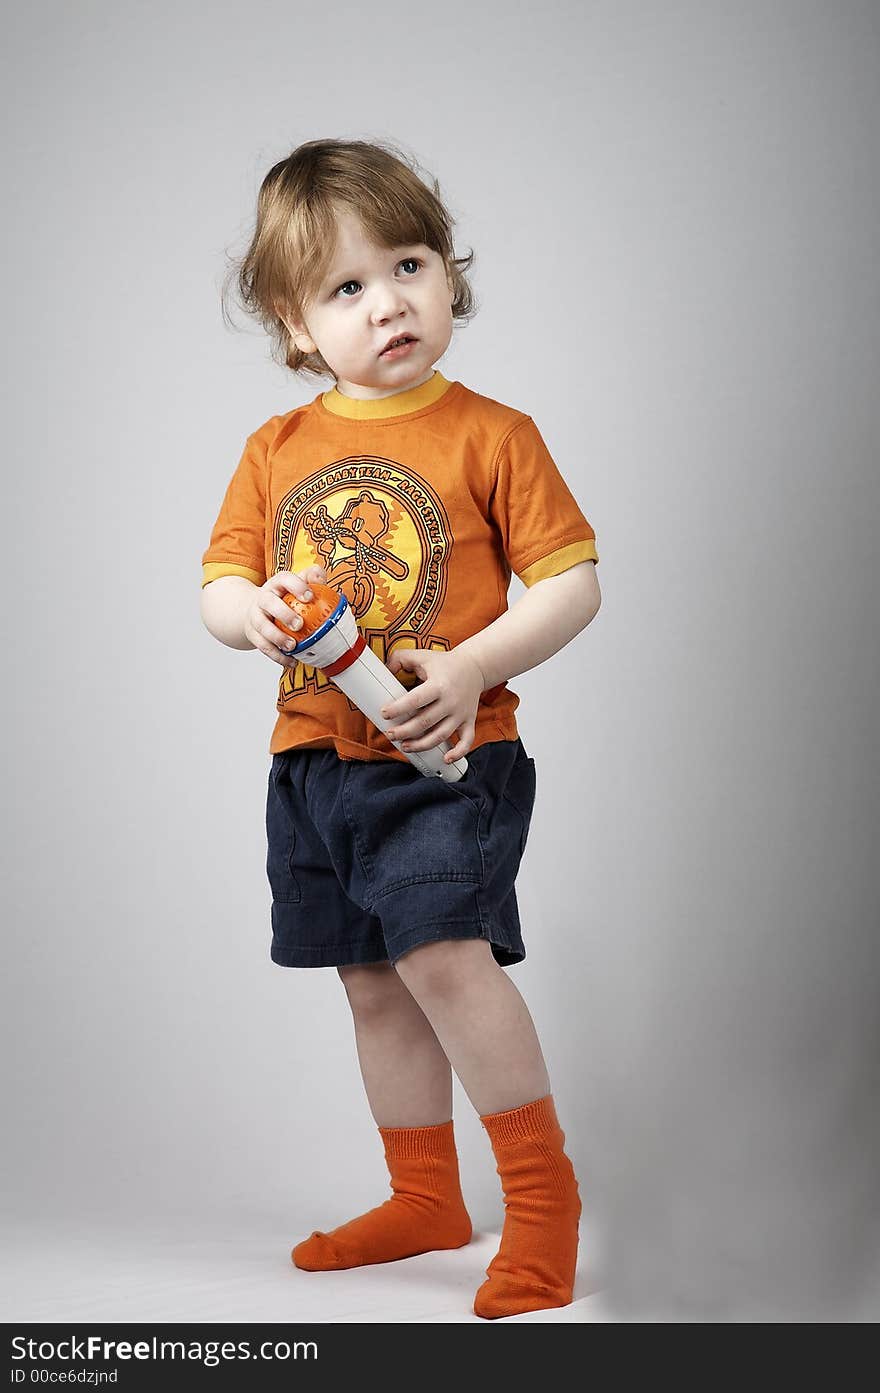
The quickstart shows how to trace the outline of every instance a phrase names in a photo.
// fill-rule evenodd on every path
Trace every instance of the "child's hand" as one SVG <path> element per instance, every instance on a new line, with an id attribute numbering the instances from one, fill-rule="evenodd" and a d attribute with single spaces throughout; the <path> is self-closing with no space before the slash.
<path id="1" fill-rule="evenodd" d="M 423 750 L 435 747 L 458 731 L 461 737 L 443 757 L 446 764 L 460 758 L 471 748 L 475 732 L 475 721 L 480 697 L 485 685 L 482 670 L 472 657 L 462 652 L 425 649 L 398 649 L 391 654 L 386 666 L 396 675 L 402 668 L 416 673 L 423 682 L 398 700 L 386 702 L 381 711 L 383 718 L 394 720 L 394 725 L 385 732 L 392 739 L 405 742 L 409 750 Z"/>
<path id="2" fill-rule="evenodd" d="M 279 620 L 293 631 L 302 627 L 302 619 L 282 598 L 288 591 L 305 600 L 311 582 L 327 583 L 327 574 L 322 567 L 313 564 L 303 573 L 281 571 L 270 577 L 256 593 L 244 623 L 244 634 L 252 644 L 275 662 L 286 667 L 293 667 L 299 660 L 290 656 L 290 651 L 298 642 L 278 628 L 274 620 Z"/>

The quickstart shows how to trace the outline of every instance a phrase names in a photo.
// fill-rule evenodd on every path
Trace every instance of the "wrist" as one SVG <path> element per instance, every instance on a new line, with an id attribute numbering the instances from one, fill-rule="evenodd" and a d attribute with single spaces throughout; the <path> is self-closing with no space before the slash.
<path id="1" fill-rule="evenodd" d="M 256 646 L 246 637 L 245 626 L 254 595 L 259 588 L 246 578 L 238 576 L 224 576 L 215 580 L 202 589 L 201 608 L 202 619 L 210 633 L 226 646 L 241 650 L 253 650 Z"/>
<path id="2" fill-rule="evenodd" d="M 464 641 L 457 646 L 454 651 L 469 659 L 480 673 L 481 691 L 485 691 L 492 685 L 489 681 L 484 662 L 479 652 L 474 645 L 473 638 Z"/>

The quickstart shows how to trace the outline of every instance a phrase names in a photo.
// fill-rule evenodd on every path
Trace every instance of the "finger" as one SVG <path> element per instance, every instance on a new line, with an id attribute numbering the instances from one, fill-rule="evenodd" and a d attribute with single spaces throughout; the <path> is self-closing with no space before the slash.
<path id="1" fill-rule="evenodd" d="M 408 698 L 396 698 L 396 699 L 388 701 L 380 708 L 380 713 L 384 719 L 389 720 L 407 719 L 412 714 L 411 707 L 412 704 Z"/>
<path id="2" fill-rule="evenodd" d="M 402 745 L 406 752 L 422 751 L 431 749 L 447 741 L 454 732 L 455 727 L 450 727 L 449 721 L 439 723 L 422 738 L 415 740 L 406 740 Z"/>
<path id="3" fill-rule="evenodd" d="M 399 648 L 389 656 L 387 663 L 388 668 L 395 672 L 402 668 L 408 671 L 413 671 L 417 666 L 421 666 L 425 650 Z"/>
<path id="4" fill-rule="evenodd" d="M 466 754 L 471 747 L 474 734 L 474 727 L 470 726 L 466 726 L 458 741 L 452 745 L 449 751 L 444 754 L 444 762 L 448 763 L 452 763 L 461 758 Z"/>
<path id="5" fill-rule="evenodd" d="M 283 571 L 277 573 L 267 582 L 275 593 L 282 596 L 287 593 L 292 593 L 300 599 L 307 601 L 314 597 L 309 590 L 308 581 L 302 576 L 296 573 Z"/>
<path id="6" fill-rule="evenodd" d="M 303 635 L 299 632 L 303 627 L 303 621 L 299 614 L 281 601 L 267 598 L 260 608 L 262 621 L 256 626 L 259 632 L 275 647 L 286 650 L 300 642 Z M 292 632 L 287 634 L 283 625 Z"/>
<path id="7" fill-rule="evenodd" d="M 421 709 L 438 701 L 436 690 L 428 683 L 423 683 L 411 690 L 406 697 L 385 704 L 380 710 L 383 718 L 394 721 L 396 730 L 400 730 L 403 721 L 419 720 Z M 424 724 L 412 728 L 420 735 L 424 729 Z"/>
<path id="8" fill-rule="evenodd" d="M 264 635 L 261 629 L 255 629 L 256 637 L 255 647 L 274 662 L 287 668 L 296 664 L 298 660 L 283 649 L 278 647 L 275 642 Z M 285 643 L 295 644 L 295 640 L 285 638 Z"/>
<path id="9" fill-rule="evenodd" d="M 268 598 L 261 608 L 269 621 L 274 619 L 275 625 L 263 630 L 272 643 L 286 651 L 292 643 L 300 641 L 299 631 L 303 628 L 303 619 L 292 606 L 283 599 L 283 595 L 292 593 L 304 602 L 314 597 L 305 579 L 295 573 L 279 572 L 272 580 L 281 582 L 280 586 L 274 588 L 274 594 L 279 596 L 278 600 Z M 299 636 L 292 640 L 284 631 L 282 624 Z"/>
<path id="10" fill-rule="evenodd" d="M 443 708 L 442 703 L 435 699 L 433 703 L 424 706 L 414 711 L 403 712 L 398 718 L 394 720 L 392 728 L 386 732 L 390 738 L 399 739 L 417 738 L 422 736 L 446 714 Z"/>
<path id="11" fill-rule="evenodd" d="M 286 571 L 278 571 L 266 581 L 266 586 L 274 593 L 282 596 L 292 590 L 296 584 L 300 582 L 301 578 L 293 573 Z"/>
<path id="12" fill-rule="evenodd" d="M 454 718 L 448 716 L 444 718 L 442 708 L 438 707 L 433 715 L 428 714 L 422 718 L 421 724 L 415 727 L 410 734 L 403 732 L 394 737 L 409 750 L 420 750 L 433 747 L 455 730 Z"/>
<path id="13" fill-rule="evenodd" d="M 287 635 L 276 629 L 261 630 L 268 646 L 268 655 L 272 657 L 274 661 L 287 665 L 299 661 L 292 656 L 293 649 L 297 646 L 298 639 Z"/>
<path id="14" fill-rule="evenodd" d="M 425 708 L 438 703 L 440 699 L 438 695 L 437 686 L 428 681 L 410 689 L 405 700 L 406 704 L 405 717 L 418 719 Z"/>
<path id="15" fill-rule="evenodd" d="M 279 628 L 273 627 L 264 632 L 271 643 L 276 646 L 284 653 L 289 653 L 302 641 L 303 635 L 291 636 Z M 291 623 L 290 627 L 295 630 L 302 627 L 302 621 L 299 621 L 297 616 L 298 623 Z"/>

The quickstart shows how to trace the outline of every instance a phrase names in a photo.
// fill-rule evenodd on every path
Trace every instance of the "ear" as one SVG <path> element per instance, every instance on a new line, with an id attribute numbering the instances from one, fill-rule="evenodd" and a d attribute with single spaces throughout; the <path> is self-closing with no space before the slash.
<path id="1" fill-rule="evenodd" d="M 309 335 L 304 325 L 299 325 L 288 319 L 276 309 L 278 316 L 282 321 L 296 346 L 302 353 L 311 354 L 317 352 L 317 347 Z"/>

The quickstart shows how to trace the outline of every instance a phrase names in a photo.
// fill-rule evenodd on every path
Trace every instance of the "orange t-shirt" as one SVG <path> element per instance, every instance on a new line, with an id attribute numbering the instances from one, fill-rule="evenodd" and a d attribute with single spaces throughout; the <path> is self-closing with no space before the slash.
<path id="1" fill-rule="evenodd" d="M 311 563 L 323 566 L 331 586 L 344 592 L 367 643 L 383 662 L 396 648 L 452 649 L 505 613 L 511 571 L 528 586 L 588 559 L 598 563 L 594 532 L 563 479 L 531 417 L 447 379 L 437 370 L 428 382 L 386 398 L 354 400 L 333 389 L 284 415 L 274 416 L 248 438 L 203 555 L 203 586 L 223 575 L 242 575 L 259 586 L 278 571 L 305 571 Z M 407 760 L 320 669 L 298 663 L 280 677 L 270 754 L 294 747 L 335 748 L 340 758 Z M 504 683 L 481 695 L 473 744 L 518 737 L 515 713 L 520 698 Z M 404 687 L 419 684 L 415 673 L 398 673 Z"/>

